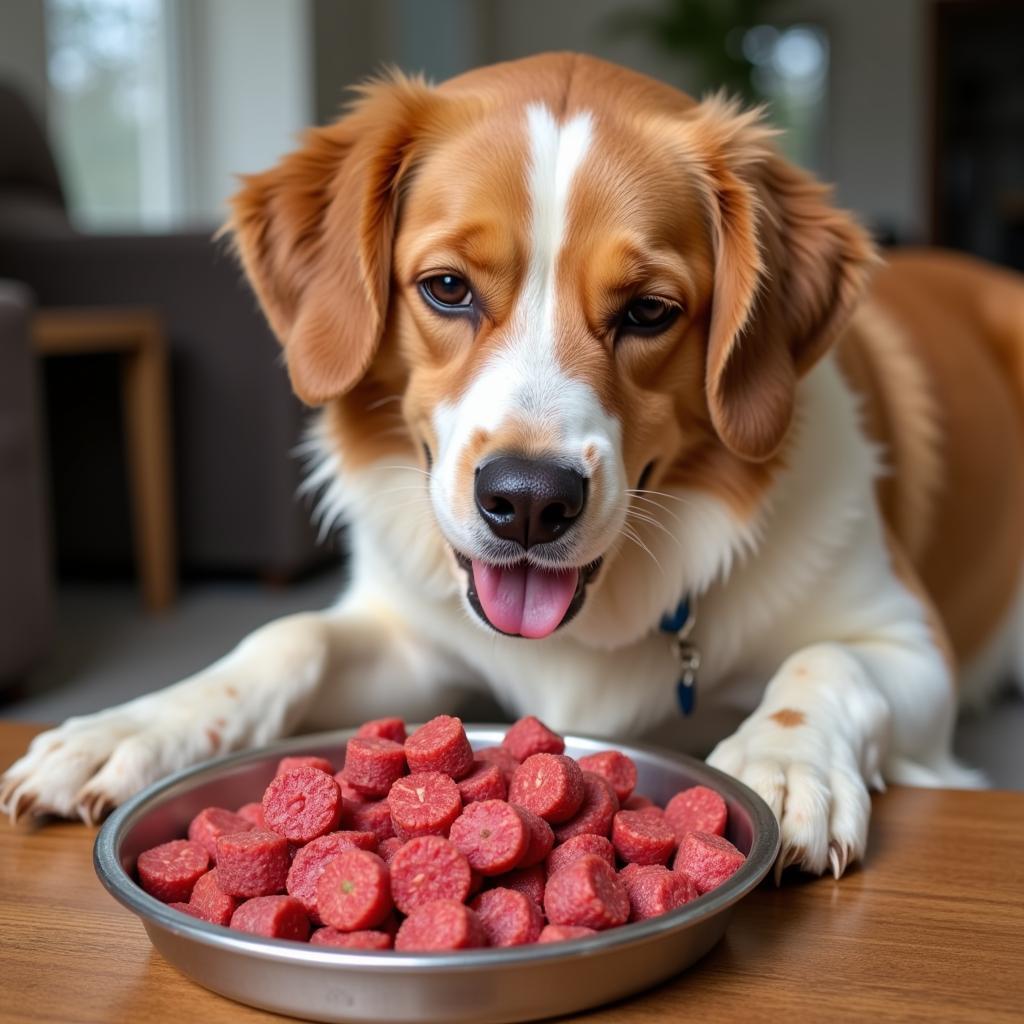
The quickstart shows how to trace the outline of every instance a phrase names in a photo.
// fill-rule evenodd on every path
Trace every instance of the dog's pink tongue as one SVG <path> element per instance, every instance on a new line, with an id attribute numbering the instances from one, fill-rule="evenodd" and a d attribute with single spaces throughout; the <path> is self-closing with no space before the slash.
<path id="1" fill-rule="evenodd" d="M 578 570 L 553 571 L 526 564 L 522 564 L 513 568 L 501 568 L 473 560 L 472 565 L 476 592 L 484 612 L 491 624 L 501 632 L 531 638 L 543 638 L 554 632 L 564 617 L 575 593 L 578 581 Z"/>

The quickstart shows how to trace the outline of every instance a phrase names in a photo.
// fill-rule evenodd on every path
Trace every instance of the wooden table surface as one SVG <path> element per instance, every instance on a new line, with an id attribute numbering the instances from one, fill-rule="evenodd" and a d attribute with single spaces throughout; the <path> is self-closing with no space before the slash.
<path id="1" fill-rule="evenodd" d="M 874 1021 L 1024 1021 L 1024 793 L 933 791 L 900 788 L 875 799 L 868 863 L 840 880 L 795 878 L 778 889 L 766 884 L 740 905 L 724 940 L 699 965 L 655 991 L 572 1020 L 622 1024 L 679 1021 Z M 201 1021 L 207 1024 L 287 1020 L 232 1003 L 189 982 L 152 950 L 140 922 L 104 892 L 92 870 L 91 849 L 96 831 L 79 824 L 57 823 L 35 831 L 0 825 L 0 1020 L 67 1022 Z M 0 768 L 18 756 L 37 727 L 0 722 Z"/>

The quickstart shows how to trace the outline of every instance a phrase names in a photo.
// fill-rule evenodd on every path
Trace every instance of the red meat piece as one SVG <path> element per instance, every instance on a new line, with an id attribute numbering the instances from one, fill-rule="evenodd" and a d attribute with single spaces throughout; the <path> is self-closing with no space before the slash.
<path id="1" fill-rule="evenodd" d="M 136 865 L 141 886 L 149 894 L 166 903 L 177 902 L 187 902 L 196 883 L 209 867 L 209 855 L 203 846 L 193 841 L 181 839 L 164 843 L 139 854 Z"/>
<path id="2" fill-rule="evenodd" d="M 578 762 L 582 771 L 590 771 L 606 779 L 610 784 L 621 804 L 629 798 L 637 784 L 637 767 L 630 757 L 617 750 L 608 750 L 580 758 Z"/>
<path id="3" fill-rule="evenodd" d="M 402 745 L 391 740 L 371 737 L 364 738 L 356 737 L 347 743 L 343 773 L 352 788 L 368 797 L 381 798 L 386 797 L 393 783 L 406 773 L 405 751 Z"/>
<path id="4" fill-rule="evenodd" d="M 400 927 L 395 940 L 395 949 L 399 951 L 423 951 L 474 948 L 485 945 L 486 939 L 479 917 L 472 909 L 455 900 L 439 899 L 416 908 L 405 920 Z"/>
<path id="5" fill-rule="evenodd" d="M 365 722 L 358 728 L 355 734 L 356 738 L 377 738 L 390 740 L 403 745 L 406 739 L 406 727 L 403 719 L 396 717 L 386 717 Z"/>
<path id="6" fill-rule="evenodd" d="M 687 903 L 698 896 L 695 885 L 689 877 L 681 872 L 671 871 L 662 866 L 637 866 L 637 870 L 628 874 L 620 874 L 630 902 L 630 921 L 637 921 L 661 915 Z"/>
<path id="7" fill-rule="evenodd" d="M 340 822 L 343 806 L 341 790 L 333 776 L 313 767 L 300 766 L 275 777 L 267 787 L 262 800 L 266 823 L 272 830 L 296 843 L 304 843 L 336 829 Z"/>
<path id="8" fill-rule="evenodd" d="M 244 805 L 239 808 L 236 813 L 241 817 L 252 823 L 257 829 L 266 829 L 265 819 L 261 802 L 252 802 Z"/>
<path id="9" fill-rule="evenodd" d="M 478 915 L 489 945 L 496 947 L 513 946 L 536 942 L 544 924 L 540 910 L 536 903 L 522 892 L 506 888 L 494 888 L 484 892 L 471 903 L 472 908 Z"/>
<path id="10" fill-rule="evenodd" d="M 650 798 L 640 794 L 634 794 L 621 804 L 622 809 L 636 811 L 648 809 L 653 809 L 661 811 Z"/>
<path id="11" fill-rule="evenodd" d="M 716 835 L 724 835 L 728 814 L 727 806 L 721 795 L 708 787 L 695 786 L 679 792 L 669 800 L 665 808 L 665 816 L 675 832 L 677 843 L 681 842 L 686 833 L 693 831 Z"/>
<path id="12" fill-rule="evenodd" d="M 530 838 L 529 826 L 517 809 L 504 801 L 490 800 L 470 804 L 451 826 L 450 840 L 466 858 L 473 869 L 483 875 L 490 876 L 501 874 L 518 867 L 529 846 Z"/>
<path id="13" fill-rule="evenodd" d="M 441 772 L 457 780 L 469 774 L 473 763 L 473 752 L 460 719 L 456 717 L 442 715 L 434 718 L 413 732 L 405 742 L 405 752 L 410 770 L 415 773 L 426 772 Z"/>
<path id="14" fill-rule="evenodd" d="M 359 931 L 373 928 L 383 923 L 393 907 L 390 886 L 390 876 L 388 868 L 380 857 L 365 850 L 349 849 L 340 853 L 326 864 L 316 884 L 316 903 L 321 919 L 328 925 L 343 931 Z"/>
<path id="15" fill-rule="evenodd" d="M 502 773 L 507 787 L 511 782 L 513 776 L 520 763 L 507 748 L 500 746 L 481 748 L 475 754 L 475 761 L 495 764 Z"/>
<path id="16" fill-rule="evenodd" d="M 543 899 L 546 882 L 546 875 L 543 865 L 538 864 L 528 868 L 520 869 L 489 879 L 490 884 L 494 887 L 502 887 L 522 892 L 532 899 L 539 907 L 543 905 Z"/>
<path id="17" fill-rule="evenodd" d="M 230 924 L 231 918 L 241 901 L 237 898 L 223 892 L 218 883 L 218 870 L 214 868 L 201 877 L 193 888 L 189 903 L 195 915 L 211 923 L 226 926 Z"/>
<path id="18" fill-rule="evenodd" d="M 381 841 L 395 836 L 395 832 L 389 802 L 385 799 L 374 801 L 366 802 L 352 808 L 348 818 L 349 822 L 354 830 L 371 832 Z"/>
<path id="19" fill-rule="evenodd" d="M 280 759 L 275 772 L 275 777 L 299 767 L 310 767 L 330 775 L 334 774 L 335 769 L 329 760 L 316 756 L 288 756 Z"/>
<path id="20" fill-rule="evenodd" d="M 556 844 L 564 842 L 576 835 L 593 834 L 606 836 L 610 834 L 613 819 L 619 808 L 618 800 L 610 784 L 602 777 L 590 772 L 583 772 L 584 797 L 581 807 L 574 817 L 563 823 L 554 826 Z"/>
<path id="21" fill-rule="evenodd" d="M 321 924 L 316 902 L 316 884 L 326 865 L 334 857 L 347 849 L 361 849 L 373 852 L 377 851 L 377 840 L 373 833 L 360 831 L 340 831 L 319 837 L 299 849 L 294 856 L 286 880 L 287 893 L 299 900 L 314 924 Z"/>
<path id="22" fill-rule="evenodd" d="M 249 831 L 254 827 L 254 823 L 241 815 L 222 808 L 210 807 L 202 811 L 192 819 L 188 829 L 188 838 L 200 844 L 207 852 L 212 862 L 216 863 L 216 841 L 219 836 L 239 832 Z"/>
<path id="23" fill-rule="evenodd" d="M 501 744 L 520 762 L 537 753 L 562 754 L 565 748 L 564 742 L 561 736 L 551 730 L 534 716 L 526 716 L 518 720 L 508 729 Z"/>
<path id="24" fill-rule="evenodd" d="M 611 840 L 617 854 L 623 861 L 647 865 L 667 864 L 676 846 L 675 833 L 667 821 L 653 815 L 648 811 L 620 811 L 613 819 Z"/>
<path id="25" fill-rule="evenodd" d="M 527 848 L 518 864 L 519 868 L 528 868 L 543 862 L 551 851 L 554 845 L 554 834 L 551 826 L 540 816 L 521 806 L 516 806 L 516 810 L 522 818 L 527 829 Z"/>
<path id="26" fill-rule="evenodd" d="M 393 936 L 383 931 L 368 930 L 349 932 L 344 932 L 331 927 L 321 927 L 312 933 L 309 940 L 310 945 L 375 951 L 391 950 L 393 943 Z"/>
<path id="27" fill-rule="evenodd" d="M 545 892 L 544 909 L 550 923 L 554 924 L 583 926 L 600 930 L 621 925 L 628 919 L 630 906 L 625 886 L 607 862 L 597 855 L 587 854 L 553 874 L 548 880 Z"/>
<path id="28" fill-rule="evenodd" d="M 390 865 L 395 853 L 405 845 L 404 841 L 394 836 L 379 841 L 377 852 L 386 863 Z"/>
<path id="29" fill-rule="evenodd" d="M 457 783 L 463 804 L 493 799 L 505 800 L 507 794 L 507 785 L 501 769 L 497 764 L 476 760 L 470 773 Z"/>
<path id="30" fill-rule="evenodd" d="M 562 755 L 539 753 L 526 758 L 516 771 L 509 789 L 509 801 L 528 809 L 551 823 L 565 822 L 577 814 L 584 799 L 583 777 L 579 767 L 572 758 Z"/>
<path id="31" fill-rule="evenodd" d="M 395 907 L 404 914 L 409 914 L 419 906 L 444 898 L 464 902 L 469 896 L 472 883 L 472 874 L 468 860 L 453 843 L 439 836 L 422 836 L 411 839 L 395 852 L 389 866 L 391 875 L 391 889 Z"/>
<path id="32" fill-rule="evenodd" d="M 341 790 L 345 806 L 344 814 L 347 816 L 358 806 L 368 802 L 368 797 L 351 786 L 343 771 L 338 771 L 334 776 L 335 780 L 338 784 Z"/>
<path id="33" fill-rule="evenodd" d="M 273 895 L 284 891 L 290 863 L 289 844 L 284 837 L 274 832 L 255 830 L 223 836 L 218 839 L 217 883 L 226 894 L 245 898 Z"/>
<path id="34" fill-rule="evenodd" d="M 723 837 L 706 833 L 690 832 L 684 836 L 679 846 L 673 869 L 686 875 L 691 879 L 701 895 L 713 890 L 723 883 L 743 865 L 745 857 L 735 846 Z"/>
<path id="35" fill-rule="evenodd" d="M 233 914 L 230 925 L 233 929 L 267 937 L 303 941 L 308 940 L 310 929 L 309 922 L 300 903 L 292 897 L 283 895 L 255 897 L 241 904 Z"/>
<path id="36" fill-rule="evenodd" d="M 587 833 L 572 837 L 553 849 L 546 860 L 546 871 L 548 877 L 583 856 L 589 854 L 600 856 L 614 869 L 616 864 L 614 847 L 606 837 Z"/>
<path id="37" fill-rule="evenodd" d="M 537 941 L 543 943 L 566 941 L 588 937 L 598 934 L 596 930 L 591 928 L 579 926 L 555 925 L 549 924 L 543 928 Z"/>
<path id="38" fill-rule="evenodd" d="M 434 771 L 413 773 L 396 781 L 390 791 L 387 799 L 395 834 L 405 839 L 428 834 L 447 835 L 451 826 L 461 811 L 462 803 L 456 783 L 447 775 Z"/>

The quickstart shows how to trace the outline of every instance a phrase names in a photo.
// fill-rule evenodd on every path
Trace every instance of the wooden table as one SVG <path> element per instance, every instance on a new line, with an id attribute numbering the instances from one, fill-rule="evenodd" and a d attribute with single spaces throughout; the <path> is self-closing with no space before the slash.
<path id="1" fill-rule="evenodd" d="M 113 352 L 121 357 L 123 414 L 129 486 L 131 497 L 133 543 L 144 603 L 152 611 L 163 611 L 173 604 L 177 589 L 176 550 L 174 523 L 172 453 L 166 340 L 160 314 L 148 308 L 73 307 L 37 310 L 33 323 L 33 346 L 39 355 L 49 357 Z"/>
<path id="2" fill-rule="evenodd" d="M 795 879 L 778 889 L 766 884 L 740 905 L 724 941 L 691 970 L 653 992 L 573 1020 L 628 1024 L 683 1021 L 722 1022 L 907 1021 L 1024 1021 L 1024 793 L 893 790 L 876 799 L 868 865 L 842 879 Z M 232 1003 L 189 982 L 152 951 L 140 922 L 106 894 L 92 872 L 91 850 L 95 829 L 62 822 L 33 832 L 0 825 L 0 1020 L 65 1022 L 196 1021 L 211 1023 L 286 1020 Z M 0 722 L 0 766 L 7 766 L 39 727 Z"/>

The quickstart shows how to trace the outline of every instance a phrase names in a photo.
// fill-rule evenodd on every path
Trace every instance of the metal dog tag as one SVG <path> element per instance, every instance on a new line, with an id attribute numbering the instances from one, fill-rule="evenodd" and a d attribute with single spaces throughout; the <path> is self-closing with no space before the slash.
<path id="1" fill-rule="evenodd" d="M 697 675 L 701 662 L 699 649 L 688 639 L 696 623 L 696 600 L 683 598 L 673 615 L 664 617 L 660 626 L 662 632 L 671 633 L 675 656 L 679 664 L 679 678 L 676 686 L 677 700 L 681 713 L 686 716 L 692 714 L 695 708 Z"/>

